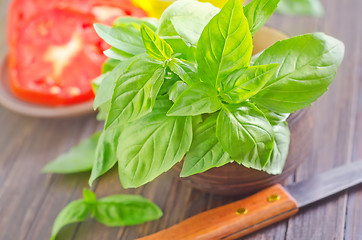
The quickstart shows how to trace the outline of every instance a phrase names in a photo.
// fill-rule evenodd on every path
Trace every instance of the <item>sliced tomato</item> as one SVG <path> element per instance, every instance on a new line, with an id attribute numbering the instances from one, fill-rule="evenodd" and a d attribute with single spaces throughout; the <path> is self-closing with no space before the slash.
<path id="1" fill-rule="evenodd" d="M 90 100 L 94 97 L 91 86 L 91 81 L 101 74 L 101 67 L 106 58 L 102 52 L 109 47 L 100 39 L 93 28 L 93 22 L 110 23 L 117 17 L 134 13 L 123 6 L 119 8 L 120 4 L 115 1 L 72 1 L 66 0 L 58 1 L 50 0 L 46 1 L 42 0 L 24 1 L 17 0 L 14 2 L 23 2 L 30 12 L 23 11 L 24 15 L 18 13 L 25 6 L 15 6 L 18 14 L 10 13 L 9 22 L 9 54 L 10 84 L 14 93 L 20 98 L 30 102 L 51 105 L 66 105 L 78 103 Z M 141 16 L 145 13 L 136 11 Z M 34 2 L 28 6 L 26 2 Z M 39 9 L 34 8 L 35 2 Z M 14 10 L 14 3 L 10 11 Z M 104 6 L 105 2 L 110 4 Z"/>
<path id="2" fill-rule="evenodd" d="M 106 59 L 102 52 L 105 48 L 93 29 L 93 24 L 94 18 L 90 15 L 86 15 L 64 10 L 53 10 L 32 19 L 29 25 L 25 27 L 19 36 L 18 45 L 11 61 L 11 85 L 13 90 L 16 95 L 25 100 L 32 102 L 53 105 L 65 105 L 90 100 L 93 96 L 90 81 L 98 76 L 101 72 L 101 68 L 102 64 Z"/>

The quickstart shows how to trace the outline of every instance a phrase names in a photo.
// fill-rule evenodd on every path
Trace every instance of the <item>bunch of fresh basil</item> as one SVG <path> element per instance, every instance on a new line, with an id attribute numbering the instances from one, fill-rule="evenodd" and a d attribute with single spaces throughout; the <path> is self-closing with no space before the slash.
<path id="1" fill-rule="evenodd" d="M 122 185 L 126 188 L 138 187 L 154 179 L 184 159 L 181 177 L 185 177 L 233 162 L 273 174 L 281 174 L 288 153 L 290 134 L 286 120 L 291 112 L 308 107 L 324 93 L 332 82 L 343 59 L 344 45 L 338 40 L 322 33 L 307 34 L 280 41 L 256 56 L 252 56 L 254 34 L 262 27 L 278 6 L 279 0 L 254 0 L 244 7 L 240 0 L 230 0 L 221 10 L 209 4 L 191 0 L 181 0 L 172 4 L 163 14 L 159 22 L 149 19 L 119 18 L 112 27 L 96 25 L 96 31 L 112 47 L 104 53 L 110 58 L 104 65 L 103 75 L 93 83 L 97 93 L 93 106 L 100 111 L 98 118 L 105 120 L 105 129 L 99 136 L 92 136 L 98 143 L 94 155 L 90 184 L 118 163 L 119 175 Z M 46 171 L 54 171 L 50 165 Z M 87 169 L 79 165 L 78 169 Z"/>

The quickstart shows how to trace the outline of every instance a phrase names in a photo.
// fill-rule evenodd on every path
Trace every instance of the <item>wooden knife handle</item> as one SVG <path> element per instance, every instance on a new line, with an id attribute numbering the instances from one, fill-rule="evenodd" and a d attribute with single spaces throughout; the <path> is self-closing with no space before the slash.
<path id="1" fill-rule="evenodd" d="M 201 213 L 167 229 L 146 237 L 141 238 L 138 240 L 217 240 L 215 239 L 230 240 L 237 239 L 294 215 L 298 212 L 297 202 L 293 198 L 281 185 L 275 185 L 256 194 L 242 200 L 223 206 Z"/>

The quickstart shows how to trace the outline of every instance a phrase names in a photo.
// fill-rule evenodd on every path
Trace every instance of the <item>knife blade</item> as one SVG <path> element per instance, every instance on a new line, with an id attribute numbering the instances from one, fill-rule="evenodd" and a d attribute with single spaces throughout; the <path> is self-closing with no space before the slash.
<path id="1" fill-rule="evenodd" d="M 242 200 L 201 213 L 167 229 L 151 235 L 138 239 L 139 240 L 233 240 L 238 239 L 251 233 L 270 225 L 295 215 L 301 208 L 352 187 L 362 182 L 362 160 L 344 166 L 338 167 L 304 181 L 294 183 L 285 187 L 277 184 Z"/>

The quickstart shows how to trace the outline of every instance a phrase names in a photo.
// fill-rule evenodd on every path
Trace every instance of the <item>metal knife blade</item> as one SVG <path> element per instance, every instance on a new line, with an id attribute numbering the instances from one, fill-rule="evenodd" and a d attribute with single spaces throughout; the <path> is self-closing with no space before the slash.
<path id="1" fill-rule="evenodd" d="M 332 195 L 340 192 L 356 185 L 362 182 L 362 161 L 360 160 L 344 166 L 338 167 L 311 178 L 307 180 L 299 182 L 286 186 L 285 188 L 294 198 L 297 202 L 299 208 L 303 207 Z"/>

